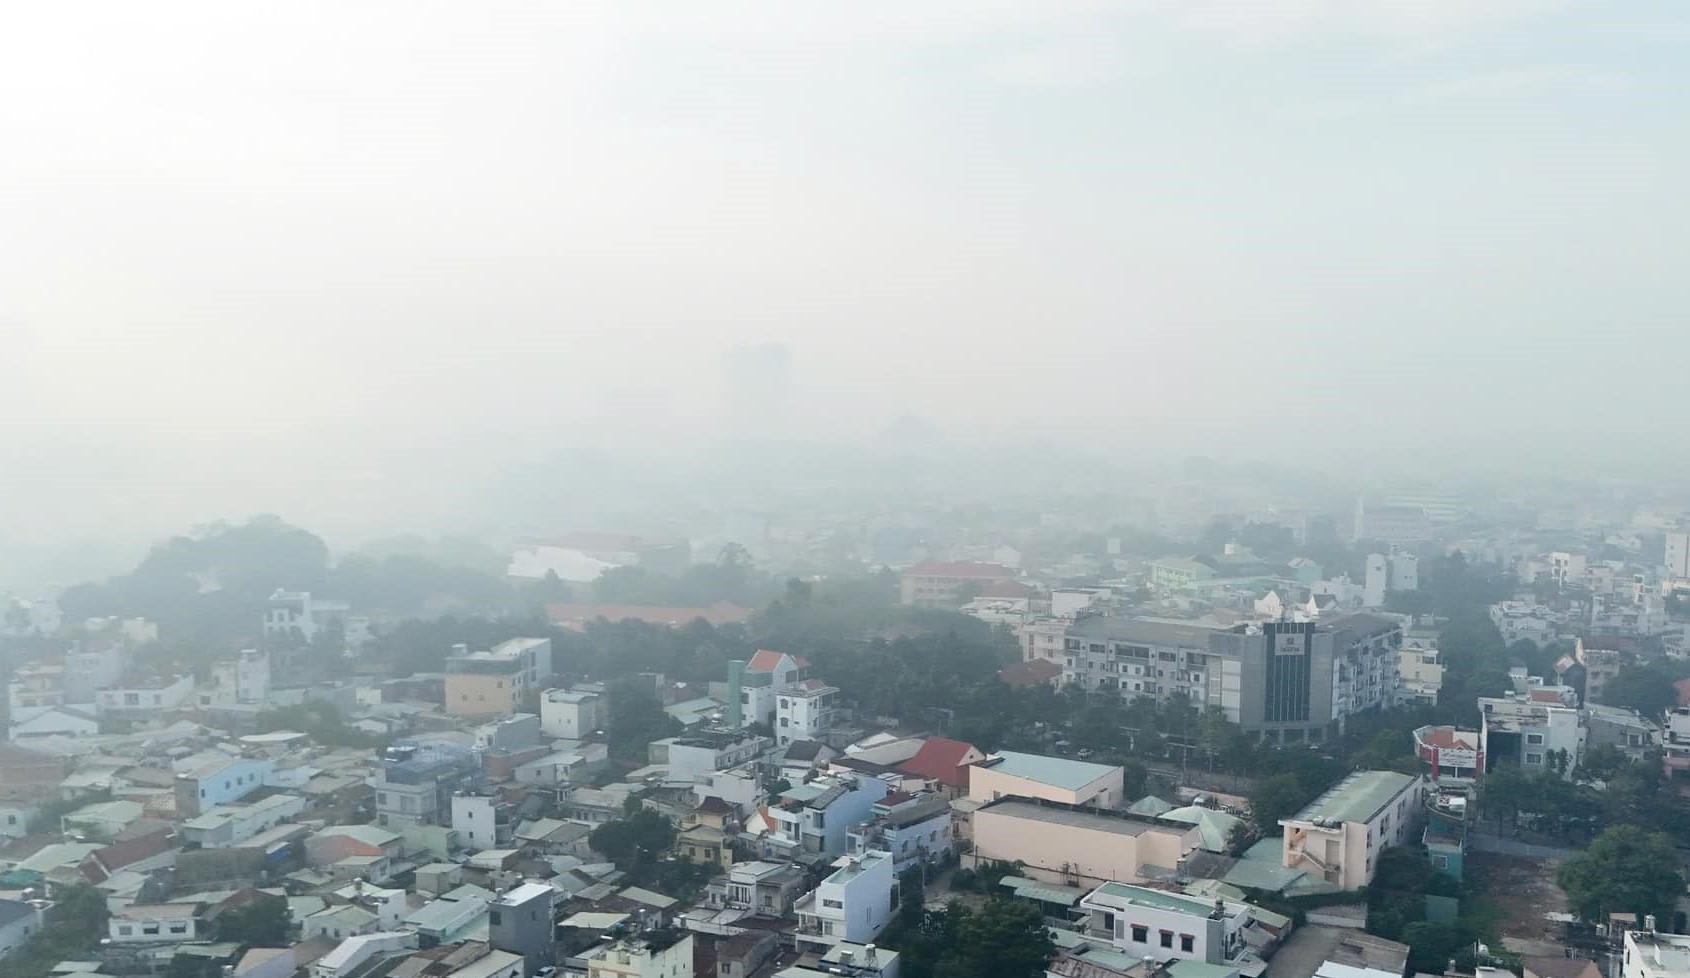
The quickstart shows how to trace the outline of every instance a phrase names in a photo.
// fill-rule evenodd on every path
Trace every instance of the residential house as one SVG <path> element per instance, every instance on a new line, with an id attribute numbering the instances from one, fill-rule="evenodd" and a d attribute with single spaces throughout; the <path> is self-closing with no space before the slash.
<path id="1" fill-rule="evenodd" d="M 1623 939 L 1623 951 L 1620 964 L 1620 978 L 1685 978 L 1690 975 L 1690 936 L 1661 933 L 1657 930 L 1652 917 L 1645 919 L 1644 927 L 1625 931 Z"/>
<path id="2" fill-rule="evenodd" d="M 602 699 L 597 693 L 562 689 L 548 689 L 543 692 L 540 701 L 541 730 L 548 737 L 575 740 L 585 740 L 607 723 Z"/>
<path id="3" fill-rule="evenodd" d="M 96 714 L 101 717 L 119 717 L 129 719 L 145 718 L 180 708 L 189 701 L 194 691 L 194 678 L 190 675 L 142 676 L 129 679 L 97 691 L 95 701 Z"/>
<path id="4" fill-rule="evenodd" d="M 218 750 L 207 750 L 190 755 L 172 764 L 175 774 L 176 811 L 181 816 L 192 817 L 216 806 L 238 801 L 274 779 L 275 761 L 266 757 L 249 757 Z"/>
<path id="5" fill-rule="evenodd" d="M 1384 848 L 1416 838 L 1425 798 L 1426 782 L 1422 777 L 1386 771 L 1353 772 L 1290 819 L 1283 819 L 1282 866 L 1303 870 L 1345 890 L 1355 890 L 1372 882 L 1379 854 Z"/>
<path id="6" fill-rule="evenodd" d="M 789 918 L 798 900 L 805 892 L 806 874 L 801 868 L 789 863 L 758 860 L 733 864 L 725 876 L 711 883 L 706 898 L 707 905 L 743 909 L 758 917 L 773 918 Z"/>
<path id="7" fill-rule="evenodd" d="M 886 852 L 894 858 L 894 873 L 901 877 L 905 871 L 924 862 L 934 864 L 942 862 L 950 856 L 953 845 L 952 816 L 949 800 L 939 795 L 910 796 L 902 795 L 896 797 L 889 795 L 874 806 L 872 819 L 849 829 L 848 851 L 855 856 L 874 851 Z"/>
<path id="8" fill-rule="evenodd" d="M 775 723 L 777 708 L 776 691 L 796 684 L 803 679 L 810 665 L 807 659 L 782 652 L 767 650 L 758 650 L 739 671 L 738 679 L 742 718 L 744 723 L 760 723 L 772 729 Z M 730 669 L 730 683 L 734 678 Z"/>
<path id="9" fill-rule="evenodd" d="M 26 901 L 0 899 L 0 959 L 23 947 L 44 925 L 44 908 Z"/>
<path id="10" fill-rule="evenodd" d="M 471 652 L 466 646 L 458 645 L 446 661 L 444 690 L 446 711 L 455 716 L 485 717 L 505 715 L 517 711 L 527 690 L 539 690 L 553 677 L 551 640 L 542 638 L 517 638 L 502 643 L 489 650 Z"/>
<path id="11" fill-rule="evenodd" d="M 809 894 L 799 900 L 795 907 L 799 922 L 795 937 L 800 947 L 811 945 L 828 946 L 844 939 L 859 944 L 872 943 L 890 920 L 897 905 L 897 883 L 891 855 L 883 852 L 869 852 L 862 855 L 844 857 L 835 864 L 837 868 Z"/>
<path id="12" fill-rule="evenodd" d="M 1253 922 L 1249 906 L 1243 903 L 1200 899 L 1164 890 L 1113 882 L 1102 884 L 1083 899 L 1080 906 L 1088 915 L 1083 933 L 1091 938 L 1100 938 L 1118 950 L 1142 958 L 1194 960 L 1212 965 L 1235 964 L 1249 950 L 1245 934 Z"/>
<path id="13" fill-rule="evenodd" d="M 679 823 L 674 852 L 678 855 L 698 864 L 716 866 L 725 871 L 733 866 L 732 840 L 737 829 L 733 815 L 733 808 L 719 798 L 706 798 Z"/>
<path id="14" fill-rule="evenodd" d="M 769 747 L 769 739 L 741 730 L 737 731 L 704 731 L 653 741 L 647 750 L 650 764 L 667 766 L 671 781 L 695 781 L 705 775 L 734 768 L 756 759 Z"/>
<path id="15" fill-rule="evenodd" d="M 886 796 L 889 788 L 884 781 L 862 775 L 841 773 L 824 776 L 784 791 L 774 803 L 764 808 L 747 820 L 746 832 L 752 845 L 763 855 L 790 858 L 836 857 L 846 852 L 848 828 L 868 819 L 874 804 Z"/>
<path id="16" fill-rule="evenodd" d="M 483 775 L 480 763 L 472 752 L 452 743 L 407 741 L 396 744 L 386 750 L 370 783 L 375 790 L 377 822 L 389 827 L 446 824 L 451 818 L 451 798 L 454 792 L 478 787 Z"/>
<path id="17" fill-rule="evenodd" d="M 380 961 L 403 953 L 418 946 L 419 938 L 415 931 L 403 930 L 390 932 L 380 932 L 347 938 L 312 965 L 311 978 L 346 978 L 360 972 L 373 961 Z"/>
<path id="18" fill-rule="evenodd" d="M 262 623 L 262 631 L 267 638 L 291 640 L 301 646 L 309 645 L 319 634 L 332 629 L 347 631 L 350 606 L 344 602 L 316 599 L 308 592 L 292 592 L 279 589 L 271 595 Z"/>
<path id="19" fill-rule="evenodd" d="M 578 784 L 587 781 L 608 762 L 608 750 L 605 744 L 582 744 L 570 750 L 556 751 L 523 761 L 515 766 L 512 773 L 513 779 L 519 783 L 550 786 Z"/>
<path id="20" fill-rule="evenodd" d="M 525 963 L 525 976 L 555 962 L 554 932 L 556 916 L 555 908 L 563 896 L 553 887 L 541 883 L 527 882 L 511 888 L 498 896 L 489 907 L 489 943 L 497 950 L 521 955 Z"/>
<path id="21" fill-rule="evenodd" d="M 290 793 L 276 793 L 250 803 L 236 803 L 219 805 L 181 823 L 184 842 L 206 848 L 223 848 L 236 846 L 303 813 L 306 803 L 303 796 Z"/>
<path id="22" fill-rule="evenodd" d="M 968 789 L 971 766 L 986 759 L 986 755 L 972 744 L 942 737 L 927 737 L 913 757 L 895 765 L 899 771 L 925 780 L 929 790 L 953 799 L 965 795 Z"/>
<path id="23" fill-rule="evenodd" d="M 659 929 L 642 931 L 619 939 L 594 954 L 587 964 L 587 978 L 693 978 L 694 939 L 691 934 L 679 929 Z"/>
<path id="24" fill-rule="evenodd" d="M 452 798 L 452 827 L 466 850 L 472 853 L 487 849 L 509 846 L 513 840 L 516 826 L 516 806 L 506 801 L 501 793 L 483 790 L 475 793 L 457 793 Z"/>
<path id="25" fill-rule="evenodd" d="M 840 690 L 820 680 L 810 678 L 777 691 L 776 745 L 784 747 L 796 741 L 820 741 L 833 726 L 836 713 L 835 701 Z"/>
<path id="26" fill-rule="evenodd" d="M 472 926 L 488 916 L 488 909 L 497 895 L 491 891 L 474 885 L 462 884 L 407 915 L 405 924 L 418 933 L 425 945 L 447 943 L 463 936 Z"/>
<path id="27" fill-rule="evenodd" d="M 326 827 L 304 840 L 307 863 L 314 867 L 348 866 L 352 874 L 372 881 L 387 878 L 402 856 L 402 841 L 399 835 L 375 825 L 338 825 Z"/>
<path id="28" fill-rule="evenodd" d="M 304 940 L 327 939 L 338 942 L 350 937 L 375 933 L 382 929 L 379 915 L 357 905 L 347 903 L 333 905 L 305 917 L 301 923 L 301 932 Z"/>
<path id="29" fill-rule="evenodd" d="M 190 901 L 150 904 L 133 903 L 115 912 L 108 919 L 108 937 L 113 945 L 139 944 L 185 943 L 203 940 L 209 935 L 209 925 L 204 902 Z"/>
<path id="30" fill-rule="evenodd" d="M 1578 708 L 1576 692 L 1566 687 L 1534 687 L 1506 697 L 1480 697 L 1481 741 L 1487 770 L 1502 762 L 1516 763 L 1528 773 L 1557 772 L 1570 777 L 1582 758 L 1589 731 L 1585 713 Z"/>

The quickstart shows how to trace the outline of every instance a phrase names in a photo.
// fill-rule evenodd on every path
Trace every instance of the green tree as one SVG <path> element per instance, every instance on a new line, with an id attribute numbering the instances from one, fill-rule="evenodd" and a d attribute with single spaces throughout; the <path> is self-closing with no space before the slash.
<path id="1" fill-rule="evenodd" d="M 1264 835 L 1281 835 L 1280 820 L 1292 817 L 1316 796 L 1316 792 L 1311 792 L 1295 774 L 1285 773 L 1265 778 L 1257 782 L 1250 794 L 1252 816 Z"/>
<path id="2" fill-rule="evenodd" d="M 1054 945 L 1040 909 L 1032 904 L 1004 899 L 993 899 L 958 923 L 957 932 L 964 969 L 955 973 L 983 978 L 1040 978 L 1054 952 Z"/>
<path id="3" fill-rule="evenodd" d="M 250 901 L 220 914 L 215 921 L 217 940 L 253 946 L 287 946 L 291 921 L 287 901 L 267 894 L 260 894 Z"/>
<path id="4" fill-rule="evenodd" d="M 1557 878 L 1573 910 L 1589 922 L 1605 921 L 1609 913 L 1628 912 L 1642 916 L 1650 913 L 1664 920 L 1672 920 L 1671 913 L 1685 886 L 1678 855 L 1669 836 L 1632 825 L 1616 825 L 1600 833 L 1585 851 L 1563 862 Z"/>
<path id="5" fill-rule="evenodd" d="M 104 894 L 91 885 L 79 884 L 56 889 L 54 895 L 57 905 L 46 925 L 30 937 L 23 947 L 5 959 L 4 974 L 9 978 L 45 978 L 56 964 L 64 960 L 85 959 L 96 954 L 99 942 L 105 936 L 108 913 Z"/>
<path id="6" fill-rule="evenodd" d="M 608 727 L 608 747 L 612 756 L 622 761 L 635 761 L 646 758 L 650 742 L 679 734 L 683 729 L 681 724 L 665 712 L 651 682 L 643 677 L 632 677 L 615 682 L 608 690 L 610 719 Z"/>
<path id="7" fill-rule="evenodd" d="M 1517 824 L 1519 813 L 1528 805 L 1533 792 L 1532 780 L 1515 764 L 1500 764 L 1489 772 L 1481 784 L 1481 804 L 1485 815 L 1500 823 L 1506 819 L 1511 826 Z"/>
<path id="8" fill-rule="evenodd" d="M 659 864 L 669 853 L 674 844 L 676 832 L 669 818 L 642 806 L 627 817 L 600 825 L 589 834 L 589 843 L 592 849 L 606 856 L 628 875 L 630 882 L 640 886 L 655 881 L 660 872 Z"/>
<path id="9" fill-rule="evenodd" d="M 1601 698 L 1604 704 L 1633 710 L 1644 717 L 1658 721 L 1670 709 L 1677 705 L 1677 696 L 1671 675 L 1658 667 L 1647 665 L 1635 665 L 1624 668 L 1604 685 Z"/>

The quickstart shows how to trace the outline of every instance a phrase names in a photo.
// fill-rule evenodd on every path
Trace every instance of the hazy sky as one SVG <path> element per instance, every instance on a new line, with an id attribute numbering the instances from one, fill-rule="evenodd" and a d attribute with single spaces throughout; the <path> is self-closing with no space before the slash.
<path id="1" fill-rule="evenodd" d="M 571 431 L 705 432 L 722 417 L 721 355 L 733 345 L 785 343 L 796 401 L 784 418 L 828 437 L 868 431 L 911 411 L 951 434 L 1190 440 L 1209 455 L 1338 440 L 1343 456 L 1390 456 L 1433 446 L 1473 455 L 1578 458 L 1587 447 L 1654 466 L 1684 443 L 1690 148 L 1690 8 L 1680 0 L 1222 0 L 827 2 L 153 2 L 12 4 L 0 18 L 0 450 L 0 533 L 101 527 L 136 513 L 209 516 L 340 505 L 342 517 L 445 499 L 413 481 L 401 502 L 386 500 L 397 472 L 443 477 Z"/>

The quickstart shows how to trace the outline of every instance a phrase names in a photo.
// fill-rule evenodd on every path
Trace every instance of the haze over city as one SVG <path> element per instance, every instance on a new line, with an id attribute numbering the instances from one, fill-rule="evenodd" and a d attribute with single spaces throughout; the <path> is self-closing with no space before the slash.
<path id="1" fill-rule="evenodd" d="M 23 96 L 0 105 L 0 328 L 6 335 L 0 537 L 18 545 L 115 535 L 133 546 L 202 520 L 274 510 L 352 542 L 370 530 L 449 528 L 519 471 L 580 482 L 570 451 L 587 445 L 615 460 L 590 476 L 610 492 L 661 458 L 687 467 L 733 438 L 860 448 L 905 415 L 970 453 L 1047 446 L 1126 465 L 1201 456 L 1302 462 L 1362 482 L 1378 473 L 1556 473 L 1572 444 L 1589 467 L 1683 477 L 1679 398 L 1684 278 L 1686 13 L 1674 2 L 1069 2 L 901 5 L 362 4 L 244 10 L 213 3 L 38 5 L 10 12 L 0 43 L 0 81 Z M 735 374 L 725 366 L 735 348 L 783 348 L 784 369 Z"/>

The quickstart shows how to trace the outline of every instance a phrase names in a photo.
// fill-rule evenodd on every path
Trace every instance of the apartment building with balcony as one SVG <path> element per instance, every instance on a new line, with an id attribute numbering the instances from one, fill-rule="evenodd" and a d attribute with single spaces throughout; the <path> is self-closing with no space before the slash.
<path id="1" fill-rule="evenodd" d="M 870 852 L 859 856 L 846 856 L 835 863 L 836 869 L 810 893 L 799 900 L 795 907 L 799 924 L 794 936 L 800 947 L 825 948 L 844 940 L 865 945 L 873 942 L 889 922 L 897 904 L 897 878 L 893 871 L 894 861 L 889 853 Z"/>
<path id="2" fill-rule="evenodd" d="M 1531 686 L 1524 691 L 1503 697 L 1479 697 L 1481 742 L 1487 771 L 1500 763 L 1514 763 L 1529 773 L 1555 771 L 1569 778 L 1582 758 L 1589 733 L 1586 713 L 1578 707 L 1577 691 L 1565 686 Z"/>
<path id="3" fill-rule="evenodd" d="M 757 860 L 734 864 L 725 875 L 712 881 L 707 888 L 705 900 L 708 906 L 742 909 L 757 917 L 777 919 L 791 916 L 800 897 L 804 895 L 807 876 L 803 869 L 791 863 Z"/>

